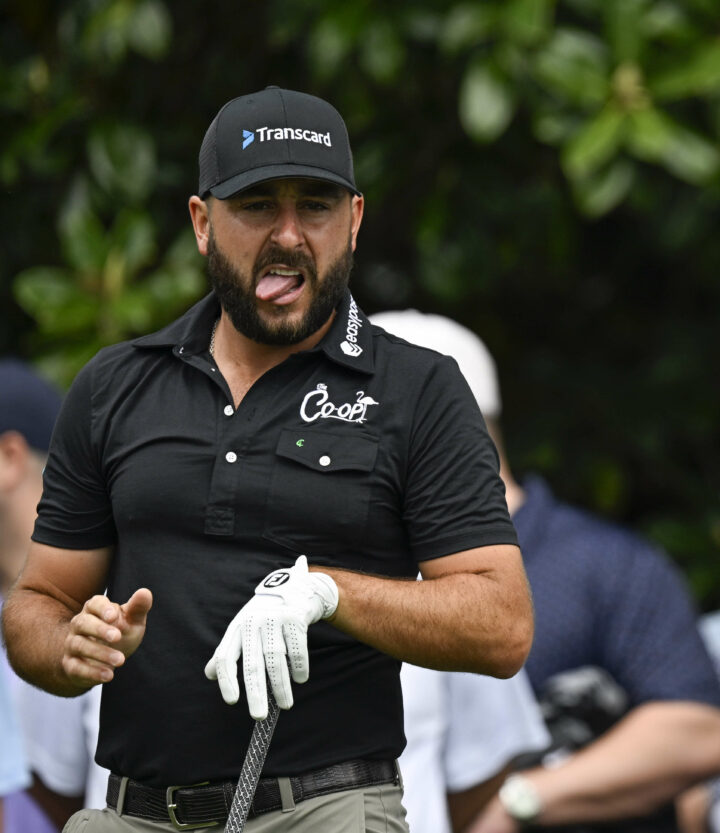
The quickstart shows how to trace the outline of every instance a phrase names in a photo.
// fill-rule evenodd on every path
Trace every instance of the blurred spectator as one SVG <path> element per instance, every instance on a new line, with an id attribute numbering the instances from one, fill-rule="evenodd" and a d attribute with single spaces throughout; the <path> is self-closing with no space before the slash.
<path id="1" fill-rule="evenodd" d="M 404 663 L 401 672 L 407 745 L 400 759 L 400 767 L 404 781 L 404 804 L 411 833 L 449 833 L 453 829 L 462 829 L 479 811 L 496 791 L 517 755 L 546 749 L 551 742 L 524 670 L 511 679 L 497 679 L 475 674 L 436 671 Z"/>
<path id="2" fill-rule="evenodd" d="M 677 800 L 678 819 L 681 833 L 720 833 L 720 778 L 715 778 L 687 790 Z M 720 678 L 720 610 L 702 616 L 700 623 L 700 631 L 712 658 L 719 678 Z"/>
<path id="3" fill-rule="evenodd" d="M 472 833 L 514 833 L 525 826 L 581 831 L 603 830 L 662 833 L 678 830 L 672 801 L 682 790 L 720 771 L 720 686 L 696 625 L 696 613 L 682 577 L 666 556 L 640 538 L 601 519 L 557 501 L 541 478 L 531 476 L 519 484 L 512 476 L 500 438 L 499 409 L 483 413 L 499 452 L 508 505 L 517 529 L 534 600 L 536 616 L 535 640 L 526 666 L 533 688 L 547 712 L 555 743 L 553 751 L 537 765 L 509 777 L 480 818 L 467 828 Z M 494 364 L 483 344 L 467 330 L 444 318 L 407 311 L 374 315 L 373 321 L 403 338 L 454 356 L 472 387 L 496 387 Z"/>
<path id="4" fill-rule="evenodd" d="M 8 682 L 16 716 L 19 720 L 24 751 L 32 774 L 32 783 L 28 790 L 9 795 L 5 802 L 5 833 L 55 833 L 75 810 L 85 806 L 105 806 L 104 795 L 107 777 L 93 761 L 96 732 L 93 728 L 98 708 L 97 695 L 85 695 L 75 699 L 55 697 L 29 685 L 15 675 L 2 652 L 0 666 Z M 42 488 L 42 470 L 52 430 L 61 402 L 60 395 L 21 361 L 0 359 L 0 603 L 22 567 L 28 547 Z M 89 784 L 93 793 L 85 794 Z M 103 782 L 100 787 L 94 786 L 98 780 Z"/>
<path id="5" fill-rule="evenodd" d="M 404 802 L 411 833 L 445 833 L 465 826 L 497 790 L 515 757 L 522 754 L 537 754 L 548 747 L 551 740 L 545 726 L 524 670 L 507 681 L 480 675 L 437 671 L 403 663 L 401 676 L 404 704 L 407 746 L 400 760 L 404 781 Z M 493 373 L 484 372 L 470 377 L 472 391 L 482 410 L 494 410 L 499 396 Z M 475 337 L 468 333 L 468 348 L 474 346 Z"/>
<path id="6" fill-rule="evenodd" d="M 0 833 L 4 833 L 8 830 L 4 823 L 6 812 L 6 796 L 28 787 L 30 780 L 23 757 L 19 728 L 16 722 L 11 701 L 8 693 L 6 675 L 3 667 L 0 663 Z"/>

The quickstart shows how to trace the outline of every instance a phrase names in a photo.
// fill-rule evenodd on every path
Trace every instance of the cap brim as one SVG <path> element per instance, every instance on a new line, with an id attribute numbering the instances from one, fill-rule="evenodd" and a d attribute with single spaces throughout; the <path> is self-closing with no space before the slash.
<path id="1" fill-rule="evenodd" d="M 341 186 L 358 196 L 362 196 L 361 192 L 350 181 L 339 175 L 321 168 L 303 165 L 286 163 L 282 164 L 260 167 L 250 171 L 246 171 L 212 187 L 208 190 L 213 196 L 219 199 L 226 199 L 250 187 L 266 181 L 285 178 L 311 178 L 331 182 Z"/>

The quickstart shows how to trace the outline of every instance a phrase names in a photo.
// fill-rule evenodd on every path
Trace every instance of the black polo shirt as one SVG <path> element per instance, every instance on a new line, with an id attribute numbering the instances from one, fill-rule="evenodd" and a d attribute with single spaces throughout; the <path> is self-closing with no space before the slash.
<path id="1" fill-rule="evenodd" d="M 115 546 L 107 595 L 120 603 L 144 585 L 155 595 L 144 642 L 103 691 L 98 762 L 118 773 L 158 786 L 237 778 L 253 725 L 243 695 L 235 707 L 224 704 L 216 683 L 206 680 L 203 670 L 228 625 L 264 575 L 306 553 L 311 564 L 340 566 L 388 576 L 415 577 L 421 561 L 484 545 L 517 543 L 497 471 L 497 457 L 469 388 L 452 359 L 409 344 L 371 324 L 347 293 L 325 338 L 313 350 L 296 353 L 260 377 L 235 410 L 227 385 L 208 354 L 208 341 L 220 308 L 212 293 L 161 332 L 102 350 L 78 375 L 63 405 L 51 447 L 33 540 L 61 548 L 86 549 Z M 404 745 L 399 663 L 322 622 L 310 627 L 310 680 L 294 687 L 295 706 L 281 716 L 265 768 L 266 774 L 292 775 L 351 758 L 397 758 Z"/>

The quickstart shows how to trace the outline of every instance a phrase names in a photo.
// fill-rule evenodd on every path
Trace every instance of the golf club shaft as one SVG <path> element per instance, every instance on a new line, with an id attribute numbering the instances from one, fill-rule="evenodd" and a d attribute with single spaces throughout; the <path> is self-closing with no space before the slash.
<path id="1" fill-rule="evenodd" d="M 254 727 L 241 771 L 225 829 L 225 833 L 242 833 L 244 829 L 279 715 L 280 710 L 268 684 L 268 716 L 263 720 L 256 722 Z"/>

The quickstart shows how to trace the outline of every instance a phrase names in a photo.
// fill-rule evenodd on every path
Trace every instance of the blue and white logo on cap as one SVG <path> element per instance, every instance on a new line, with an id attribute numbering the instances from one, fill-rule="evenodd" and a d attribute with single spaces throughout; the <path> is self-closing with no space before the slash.
<path id="1" fill-rule="evenodd" d="M 247 148 L 254 140 L 255 136 L 254 132 L 243 129 L 243 150 Z"/>

